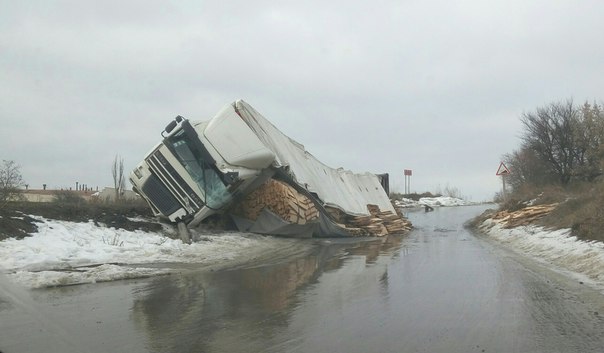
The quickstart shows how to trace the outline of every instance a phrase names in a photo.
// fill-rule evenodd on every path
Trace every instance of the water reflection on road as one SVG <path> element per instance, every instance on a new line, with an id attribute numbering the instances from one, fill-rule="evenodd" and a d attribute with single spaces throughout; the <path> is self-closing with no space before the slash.
<path id="1" fill-rule="evenodd" d="M 604 323 L 598 313 L 604 306 L 601 295 L 579 288 L 553 273 L 544 273 L 537 265 L 523 261 L 468 232 L 463 226 L 464 221 L 481 212 L 485 206 L 436 210 L 430 213 L 415 212 L 410 215 L 417 228 L 412 234 L 402 237 L 396 236 L 369 242 L 345 241 L 322 241 L 311 255 L 276 264 L 216 273 L 185 276 L 179 279 L 163 278 L 154 280 L 134 304 L 133 315 L 140 328 L 145 331 L 153 351 L 174 352 L 507 352 L 597 352 L 604 346 Z"/>
<path id="2" fill-rule="evenodd" d="M 134 303 L 133 319 L 141 329 L 145 331 L 153 351 L 162 352 L 241 352 L 265 351 L 270 348 L 280 351 L 279 345 L 272 345 L 271 340 L 278 339 L 279 333 L 284 331 L 292 321 L 292 315 L 305 304 L 301 302 L 299 293 L 309 293 L 323 281 L 323 277 L 336 272 L 354 262 L 362 263 L 360 270 L 377 262 L 380 256 L 397 253 L 403 240 L 402 236 L 367 241 L 349 240 L 339 241 L 331 240 L 319 241 L 315 250 L 307 256 L 254 267 L 214 273 L 197 273 L 184 275 L 176 279 L 172 277 L 157 278 L 148 285 Z M 382 285 L 387 287 L 388 273 L 383 267 L 380 279 Z"/>

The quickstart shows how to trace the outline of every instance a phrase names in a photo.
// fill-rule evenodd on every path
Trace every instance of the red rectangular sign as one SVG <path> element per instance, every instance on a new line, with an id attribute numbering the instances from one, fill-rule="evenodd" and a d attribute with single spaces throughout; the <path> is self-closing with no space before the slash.
<path id="1" fill-rule="evenodd" d="M 408 169 L 405 169 L 404 171 L 404 175 L 407 176 L 412 176 L 412 170 Z"/>

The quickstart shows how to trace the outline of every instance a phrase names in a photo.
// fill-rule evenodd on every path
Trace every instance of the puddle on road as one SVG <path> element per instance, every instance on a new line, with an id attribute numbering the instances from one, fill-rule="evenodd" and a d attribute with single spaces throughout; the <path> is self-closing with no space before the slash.
<path id="1" fill-rule="evenodd" d="M 38 291 L 34 301 L 49 303 L 45 308 L 57 322 L 77 336 L 85 337 L 92 351 L 165 352 L 367 352 L 372 351 L 485 352 L 583 352 L 601 348 L 604 343 L 601 317 L 586 308 L 578 298 L 568 296 L 570 289 L 557 294 L 546 295 L 556 284 L 547 283 L 548 277 L 535 269 L 527 269 L 511 257 L 500 256 L 486 244 L 463 228 L 461 223 L 481 210 L 480 206 L 413 214 L 412 219 L 418 228 L 409 235 L 364 241 L 356 239 L 329 239 L 313 240 L 313 250 L 290 257 L 280 255 L 276 261 L 267 260 L 229 270 L 213 271 L 187 271 L 171 276 L 134 281 Z M 588 340 L 572 333 L 578 330 L 596 335 Z M 66 312 L 78 313 L 70 316 L 59 313 Z M 564 326 L 568 318 L 572 325 Z"/>
<path id="2" fill-rule="evenodd" d="M 3 320 L 0 320 L 0 352 L 24 351 L 31 352 L 48 352 L 49 347 L 64 352 L 89 352 L 88 347 L 66 331 L 62 325 L 40 305 L 32 299 L 30 292 L 11 282 L 4 274 L 0 272 L 0 316 Z M 11 312 L 11 316 L 6 315 Z M 32 339 L 33 334 L 36 338 Z"/>

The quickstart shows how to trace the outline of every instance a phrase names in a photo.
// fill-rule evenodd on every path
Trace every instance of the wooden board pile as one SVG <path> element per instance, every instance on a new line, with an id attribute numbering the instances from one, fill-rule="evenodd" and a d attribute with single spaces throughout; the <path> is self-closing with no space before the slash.
<path id="1" fill-rule="evenodd" d="M 326 207 L 326 209 L 339 226 L 345 229 L 351 236 L 382 236 L 390 234 L 399 234 L 410 230 L 412 226 L 410 222 L 397 214 L 390 211 L 380 211 L 379 207 L 375 205 L 366 205 L 370 214 L 366 216 L 350 215 L 345 213 L 339 209 L 332 207 Z"/>
<path id="2" fill-rule="evenodd" d="M 293 224 L 305 224 L 319 219 L 319 211 L 310 198 L 300 193 L 290 185 L 281 181 L 270 179 L 239 202 L 232 208 L 231 213 L 253 221 L 257 220 L 260 214 L 265 208 L 271 211 L 286 221 Z M 335 207 L 326 206 L 325 209 L 331 218 L 351 236 L 383 236 L 389 234 L 399 234 L 411 229 L 411 223 L 398 214 L 388 211 L 381 211 L 377 205 L 367 205 L 370 215 L 364 216 L 350 215 Z"/>
<path id="3" fill-rule="evenodd" d="M 548 205 L 529 206 L 519 210 L 510 212 L 505 210 L 496 213 L 491 219 L 503 224 L 504 228 L 510 228 L 527 225 L 532 223 L 548 214 L 556 208 L 557 204 L 546 204 Z"/>
<path id="4" fill-rule="evenodd" d="M 318 219 L 319 213 L 312 200 L 297 191 L 291 186 L 281 181 L 270 179 L 245 197 L 242 201 L 238 203 L 231 212 L 235 214 L 251 220 L 257 220 L 262 210 L 266 208 L 279 216 L 283 219 L 294 224 L 303 224 Z"/>

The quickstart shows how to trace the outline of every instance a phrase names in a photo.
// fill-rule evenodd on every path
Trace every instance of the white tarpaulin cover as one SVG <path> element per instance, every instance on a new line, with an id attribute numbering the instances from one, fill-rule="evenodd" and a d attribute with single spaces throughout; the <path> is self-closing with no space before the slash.
<path id="1" fill-rule="evenodd" d="M 320 162 L 311 154 L 305 150 L 304 146 L 285 135 L 252 107 L 241 99 L 233 104 L 239 114 L 265 145 L 276 154 L 276 167 L 289 167 L 289 173 L 298 184 L 309 191 L 317 194 L 326 206 L 337 207 L 350 214 L 361 215 L 368 215 L 367 204 L 378 205 L 381 211 L 395 211 L 385 191 L 381 185 L 376 175 L 370 173 L 356 174 L 348 170 L 331 168 Z"/>

